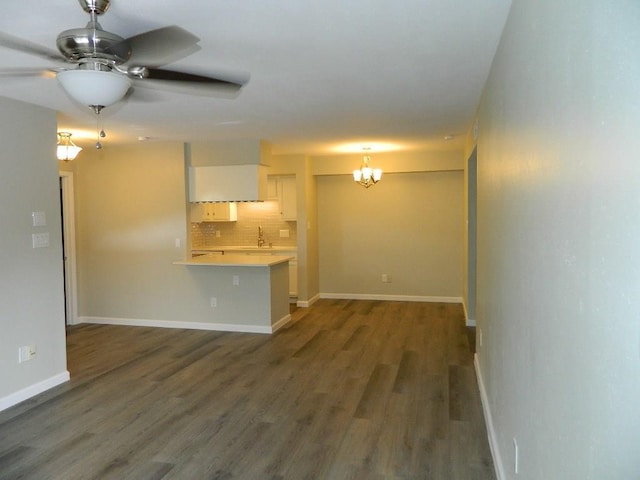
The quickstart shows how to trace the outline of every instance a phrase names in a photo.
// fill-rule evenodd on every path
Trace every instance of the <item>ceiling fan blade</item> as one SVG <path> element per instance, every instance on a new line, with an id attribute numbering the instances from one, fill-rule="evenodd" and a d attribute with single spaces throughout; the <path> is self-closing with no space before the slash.
<path id="1" fill-rule="evenodd" d="M 163 69 L 151 68 L 147 68 L 147 74 L 145 79 L 175 82 L 190 84 L 195 84 L 203 86 L 220 87 L 236 89 L 239 89 L 247 83 L 248 79 L 235 81 L 216 78 L 199 74 Z"/>
<path id="2" fill-rule="evenodd" d="M 131 56 L 127 63 L 128 64 L 159 66 L 169 63 L 186 56 L 196 51 L 200 48 L 197 44 L 200 40 L 197 36 L 178 26 L 167 26 L 136 35 L 125 40 L 131 51 Z"/>
<path id="3" fill-rule="evenodd" d="M 0 46 L 25 53 L 38 56 L 45 59 L 60 62 L 66 62 L 66 59 L 58 52 L 20 38 L 1 32 L 0 33 Z"/>
<path id="4" fill-rule="evenodd" d="M 6 68 L 8 69 L 0 68 L 0 77 L 34 77 L 55 78 L 56 73 L 58 69 L 50 69 L 38 67 L 21 67 L 17 68 Z"/>

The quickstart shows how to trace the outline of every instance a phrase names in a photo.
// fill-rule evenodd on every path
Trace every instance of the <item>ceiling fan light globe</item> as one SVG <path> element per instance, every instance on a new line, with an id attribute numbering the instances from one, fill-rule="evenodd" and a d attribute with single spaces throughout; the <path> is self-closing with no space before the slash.
<path id="1" fill-rule="evenodd" d="M 131 80 L 127 77 L 120 74 L 107 71 L 87 70 L 69 70 L 57 73 L 57 80 L 70 97 L 81 104 L 91 106 L 93 105 L 105 107 L 115 104 L 123 98 L 131 86 Z"/>

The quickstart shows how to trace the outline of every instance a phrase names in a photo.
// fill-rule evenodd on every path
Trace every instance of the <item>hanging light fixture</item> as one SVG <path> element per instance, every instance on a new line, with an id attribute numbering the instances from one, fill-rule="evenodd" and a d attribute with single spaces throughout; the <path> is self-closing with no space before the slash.
<path id="1" fill-rule="evenodd" d="M 82 149 L 74 144 L 71 139 L 72 134 L 68 132 L 58 132 L 57 155 L 58 160 L 65 161 L 69 161 L 75 159 L 78 154 Z"/>
<path id="2" fill-rule="evenodd" d="M 354 181 L 367 188 L 378 182 L 381 178 L 382 174 L 382 169 L 374 169 L 370 167 L 370 155 L 365 154 L 362 161 L 360 169 L 354 170 L 353 175 Z M 364 148 L 365 152 L 369 152 L 370 148 Z"/>

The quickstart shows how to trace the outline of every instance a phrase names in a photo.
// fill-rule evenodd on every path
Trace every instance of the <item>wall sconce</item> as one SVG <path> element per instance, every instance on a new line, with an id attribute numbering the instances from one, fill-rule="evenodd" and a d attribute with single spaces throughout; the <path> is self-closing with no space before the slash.
<path id="1" fill-rule="evenodd" d="M 360 169 L 354 170 L 353 175 L 354 181 L 366 188 L 368 188 L 376 183 L 381 179 L 382 173 L 382 169 L 374 169 L 370 167 L 370 155 L 364 155 L 361 165 Z M 368 148 L 363 149 L 366 151 L 371 150 Z"/>
<path id="2" fill-rule="evenodd" d="M 57 155 L 58 160 L 63 161 L 69 161 L 75 159 L 78 154 L 82 149 L 74 144 L 71 139 L 72 134 L 68 132 L 58 132 Z"/>

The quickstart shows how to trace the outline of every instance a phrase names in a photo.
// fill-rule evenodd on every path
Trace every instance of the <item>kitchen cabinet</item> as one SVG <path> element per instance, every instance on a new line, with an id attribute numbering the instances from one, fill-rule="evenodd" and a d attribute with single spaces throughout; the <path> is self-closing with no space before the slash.
<path id="1" fill-rule="evenodd" d="M 284 221 L 297 221 L 297 215 L 296 175 L 287 175 L 285 176 L 272 176 L 268 177 L 267 196 L 268 200 L 274 200 L 278 202 L 281 216 Z"/>
<path id="2" fill-rule="evenodd" d="M 199 223 L 202 222 L 230 222 L 237 221 L 237 204 L 233 202 L 227 202 L 223 203 L 190 203 L 190 218 L 191 222 Z"/>

